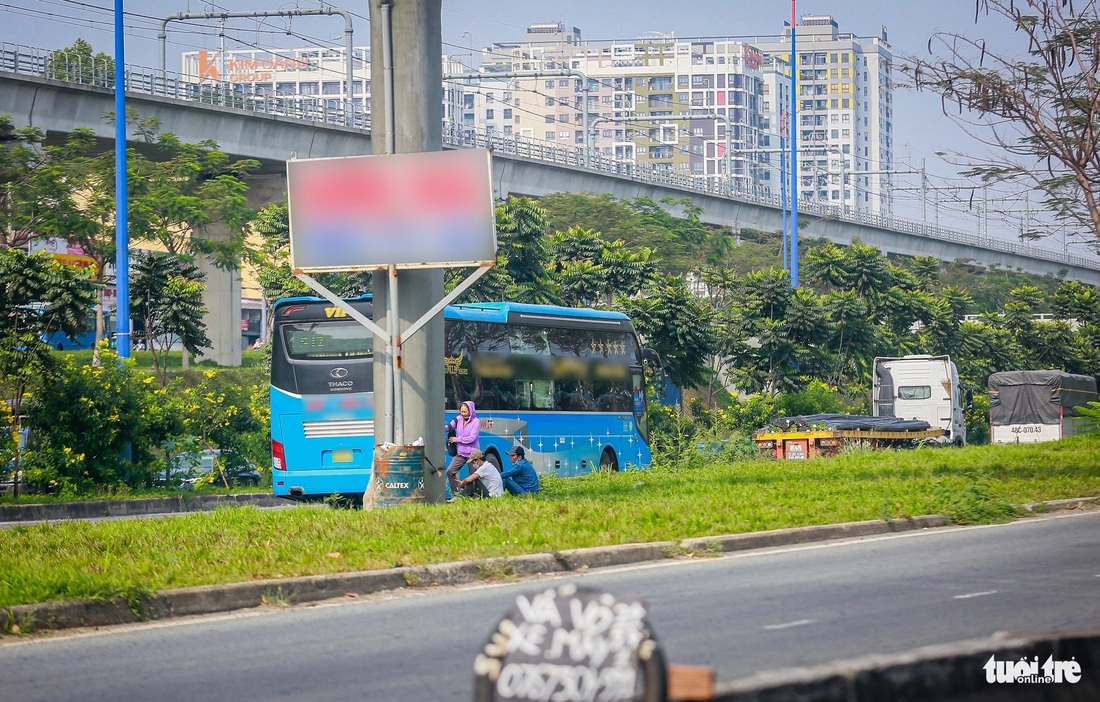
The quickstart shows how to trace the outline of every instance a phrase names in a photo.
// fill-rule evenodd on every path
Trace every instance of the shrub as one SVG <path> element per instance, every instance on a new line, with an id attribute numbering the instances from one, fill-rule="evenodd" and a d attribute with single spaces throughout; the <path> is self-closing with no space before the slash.
<path id="1" fill-rule="evenodd" d="M 66 357 L 25 404 L 27 426 L 30 430 L 30 442 L 24 458 L 27 482 L 39 488 L 78 493 L 103 485 L 141 485 L 149 483 L 154 456 L 153 450 L 162 436 L 171 432 L 174 424 L 172 412 L 167 412 L 162 390 L 157 389 L 152 375 L 137 371 L 132 360 L 121 362 L 113 351 L 103 348 L 100 367 L 81 366 Z"/>
<path id="2" fill-rule="evenodd" d="M 819 380 L 812 380 L 804 391 L 780 394 L 777 398 L 776 409 L 778 416 L 790 417 L 794 416 L 827 413 L 847 413 L 848 411 L 841 400 L 837 388 L 830 386 Z"/>

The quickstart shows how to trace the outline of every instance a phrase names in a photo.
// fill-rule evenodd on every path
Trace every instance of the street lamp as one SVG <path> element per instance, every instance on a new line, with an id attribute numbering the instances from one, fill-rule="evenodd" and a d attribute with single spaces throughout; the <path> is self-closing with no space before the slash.
<path id="1" fill-rule="evenodd" d="M 125 78 L 124 5 L 123 0 L 115 0 L 115 113 L 116 133 L 115 138 L 116 254 L 116 348 L 119 358 L 124 359 L 131 357 L 129 286 L 128 190 L 127 165 Z"/>

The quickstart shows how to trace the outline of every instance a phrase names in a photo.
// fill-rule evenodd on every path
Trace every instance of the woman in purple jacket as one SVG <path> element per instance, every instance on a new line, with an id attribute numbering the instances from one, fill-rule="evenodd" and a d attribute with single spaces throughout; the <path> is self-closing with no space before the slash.
<path id="1" fill-rule="evenodd" d="M 457 474 L 466 463 L 472 451 L 479 448 L 480 422 L 476 417 L 476 410 L 473 401 L 464 401 L 459 409 L 459 416 L 446 425 L 446 431 L 455 430 L 456 436 L 448 438 L 449 443 L 457 443 L 457 454 L 452 457 L 446 472 L 449 485 L 453 495 L 457 495 L 461 490 L 458 484 Z"/>

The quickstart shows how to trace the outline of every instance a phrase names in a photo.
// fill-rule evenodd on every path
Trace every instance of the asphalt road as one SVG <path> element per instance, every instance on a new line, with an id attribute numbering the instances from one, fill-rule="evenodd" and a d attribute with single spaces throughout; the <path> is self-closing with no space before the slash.
<path id="1" fill-rule="evenodd" d="M 920 646 L 988 636 L 1000 631 L 1040 631 L 1100 624 L 1100 511 L 983 527 L 952 528 L 754 552 L 714 559 L 664 562 L 513 584 L 415 590 L 310 607 L 279 608 L 11 642 L 0 645 L 0 690 L 4 699 L 63 701 L 306 700 L 471 700 L 473 658 L 516 596 L 568 581 L 648 600 L 651 624 L 670 662 L 713 666 L 720 681 L 775 668 L 815 664 L 872 653 L 896 653 Z"/>

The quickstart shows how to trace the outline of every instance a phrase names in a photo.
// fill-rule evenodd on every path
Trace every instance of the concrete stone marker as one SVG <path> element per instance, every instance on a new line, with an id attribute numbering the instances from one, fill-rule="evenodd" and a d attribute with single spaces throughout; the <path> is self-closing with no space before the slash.
<path id="1" fill-rule="evenodd" d="M 618 598 L 606 592 L 565 584 L 528 595 L 518 595 L 514 604 L 489 637 L 474 661 L 475 680 L 474 702 L 539 702 L 553 700 L 561 702 L 661 702 L 668 699 L 664 655 L 648 623 L 646 605 L 640 600 Z"/>

